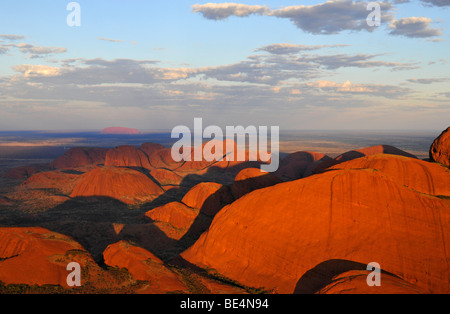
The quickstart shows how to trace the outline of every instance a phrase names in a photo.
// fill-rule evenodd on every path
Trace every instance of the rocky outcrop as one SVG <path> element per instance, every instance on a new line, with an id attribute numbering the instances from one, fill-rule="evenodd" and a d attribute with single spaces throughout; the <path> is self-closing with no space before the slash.
<path id="1" fill-rule="evenodd" d="M 238 173 L 238 174 L 235 178 L 235 182 L 231 185 L 231 189 L 233 197 L 237 199 L 255 190 L 271 186 L 278 184 L 282 182 L 282 180 L 272 173 L 263 172 L 259 169 L 255 168 L 247 168 Z"/>
<path id="2" fill-rule="evenodd" d="M 320 153 L 310 152 L 297 152 L 289 155 L 281 160 L 279 169 L 275 173 L 276 175 L 285 180 L 294 180 L 303 178 L 312 175 L 315 168 L 316 168 L 322 163 L 332 160 L 332 158 L 326 155 Z"/>
<path id="3" fill-rule="evenodd" d="M 151 176 L 162 186 L 175 186 L 180 185 L 183 180 L 181 176 L 174 172 L 166 169 L 153 169 L 150 173 Z"/>
<path id="4" fill-rule="evenodd" d="M 23 167 L 19 167 L 9 170 L 5 176 L 5 177 L 9 179 L 27 179 L 40 170 L 36 167 L 30 166 L 21 166 Z"/>
<path id="5" fill-rule="evenodd" d="M 335 158 L 338 162 L 343 162 L 355 159 L 366 156 L 374 155 L 379 154 L 386 154 L 403 156 L 413 158 L 417 158 L 417 157 L 409 153 L 392 146 L 386 145 L 379 145 L 356 150 L 347 152 Z"/>
<path id="6" fill-rule="evenodd" d="M 70 288 L 67 284 L 67 278 L 69 274 L 66 268 L 69 263 L 76 262 L 86 270 L 82 279 L 82 284 L 86 285 L 90 282 L 95 284 L 103 274 L 101 270 L 82 246 L 69 237 L 41 228 L 0 228 L 0 281 L 6 284 L 47 285 L 58 285 L 64 288 Z"/>
<path id="7" fill-rule="evenodd" d="M 50 166 L 55 169 L 73 169 L 85 166 L 104 164 L 106 155 L 108 149 L 100 148 L 72 148 L 67 151 L 64 155 L 58 158 L 51 162 Z"/>
<path id="8" fill-rule="evenodd" d="M 437 196 L 450 196 L 450 171 L 439 165 L 416 159 L 392 155 L 381 154 L 355 159 L 329 168 L 329 170 L 346 169 L 374 169 L 382 173 L 395 181 L 399 184 L 421 193 Z"/>
<path id="9" fill-rule="evenodd" d="M 215 217 L 208 231 L 203 234 L 194 245 L 180 255 L 187 261 L 201 267 L 214 269 L 226 277 L 252 287 L 262 287 L 282 293 L 291 293 L 298 289 L 297 283 L 306 273 L 323 263 L 337 259 L 351 261 L 361 266 L 374 262 L 379 263 L 383 271 L 390 273 L 412 284 L 425 293 L 450 293 L 447 243 L 450 236 L 450 210 L 448 201 L 420 193 L 402 184 L 380 171 L 372 169 L 345 169 L 332 171 L 300 180 L 284 183 L 251 193 L 222 209 Z"/>
<path id="10" fill-rule="evenodd" d="M 139 148 L 141 150 L 147 154 L 147 156 L 151 156 L 154 153 L 159 150 L 165 149 L 164 145 L 153 143 L 148 142 L 141 145 Z"/>
<path id="11" fill-rule="evenodd" d="M 35 174 L 21 184 L 21 190 L 32 190 L 52 190 L 59 194 L 68 195 L 70 194 L 78 183 L 81 178 L 81 175 L 74 174 L 61 171 L 49 171 L 47 172 L 42 172 Z"/>
<path id="12" fill-rule="evenodd" d="M 433 143 L 430 149 L 430 158 L 432 161 L 440 163 L 448 167 L 450 167 L 450 126 L 448 129 L 443 132 L 442 133 Z"/>
<path id="13" fill-rule="evenodd" d="M 208 216 L 214 216 L 218 212 L 226 205 L 230 204 L 234 200 L 232 196 L 227 187 L 217 183 L 209 182 L 205 182 L 199 184 L 194 187 L 183 197 L 182 202 L 186 205 L 192 208 L 198 209 L 204 214 Z"/>
<path id="14" fill-rule="evenodd" d="M 125 268 L 132 275 L 134 279 L 148 282 L 144 288 L 139 293 L 158 294 L 163 294 L 171 292 L 188 293 L 188 288 L 182 282 L 175 273 L 168 269 L 162 261 L 150 252 L 127 241 L 121 241 L 107 247 L 103 254 L 105 264 L 112 267 Z"/>
<path id="15" fill-rule="evenodd" d="M 102 167 L 93 170 L 86 174 L 73 191 L 71 195 L 72 198 L 81 197 L 107 197 L 116 199 L 126 204 L 137 204 L 147 202 L 153 200 L 164 192 L 159 186 L 143 173 L 128 168 Z"/>
<path id="16" fill-rule="evenodd" d="M 182 231 L 187 231 L 191 226 L 199 214 L 198 210 L 189 207 L 179 202 L 172 202 L 162 206 L 154 209 L 144 214 L 153 221 L 167 223 L 172 227 L 176 229 L 180 229 Z"/>
<path id="17" fill-rule="evenodd" d="M 105 162 L 105 166 L 109 167 L 110 166 L 121 167 L 140 168 L 147 169 L 151 170 L 153 168 L 150 163 L 147 154 L 138 148 L 133 146 L 125 145 L 108 150 L 106 155 Z"/>

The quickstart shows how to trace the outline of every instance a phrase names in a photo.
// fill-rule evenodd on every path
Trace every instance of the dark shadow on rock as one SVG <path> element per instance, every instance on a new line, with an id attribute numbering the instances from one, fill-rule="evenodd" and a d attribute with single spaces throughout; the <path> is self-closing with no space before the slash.
<path id="1" fill-rule="evenodd" d="M 335 259 L 328 260 L 319 264 L 312 269 L 307 271 L 298 281 L 293 294 L 314 294 L 334 282 L 333 278 L 343 273 L 356 270 L 359 271 L 367 271 L 367 265 L 357 262 L 347 260 Z M 382 273 L 398 278 L 399 277 L 391 273 L 381 270 Z"/>

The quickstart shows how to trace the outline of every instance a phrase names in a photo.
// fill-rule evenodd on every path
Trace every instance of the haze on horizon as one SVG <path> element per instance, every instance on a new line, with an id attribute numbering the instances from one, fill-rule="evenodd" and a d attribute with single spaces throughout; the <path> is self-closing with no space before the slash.
<path id="1" fill-rule="evenodd" d="M 381 27 L 371 27 L 366 24 L 368 2 L 344 0 L 326 1 L 241 1 L 237 3 L 185 1 L 177 3 L 166 1 L 77 1 L 81 8 L 81 27 L 71 27 L 66 24 L 68 0 L 21 1 L 3 0 L 0 6 L 0 130 L 98 130 L 112 126 L 121 126 L 145 130 L 169 130 L 178 125 L 192 126 L 194 117 L 202 117 L 206 125 L 277 125 L 282 130 L 305 129 L 390 129 L 442 130 L 448 127 L 450 114 L 449 15 L 450 0 L 397 0 L 381 2 Z"/>

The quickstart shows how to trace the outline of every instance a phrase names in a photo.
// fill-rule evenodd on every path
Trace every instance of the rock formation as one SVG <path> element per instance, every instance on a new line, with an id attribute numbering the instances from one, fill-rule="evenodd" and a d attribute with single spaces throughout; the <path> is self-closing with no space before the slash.
<path id="1" fill-rule="evenodd" d="M 138 148 L 133 146 L 125 145 L 108 150 L 106 155 L 105 162 L 105 166 L 127 167 L 134 168 L 152 169 L 147 154 Z"/>
<path id="2" fill-rule="evenodd" d="M 175 186 L 180 185 L 183 179 L 181 176 L 174 172 L 166 169 L 153 169 L 150 173 L 151 176 L 162 186 Z"/>
<path id="3" fill-rule="evenodd" d="M 192 188 L 182 199 L 182 203 L 192 208 L 199 209 L 203 213 L 208 216 L 213 216 L 222 208 L 226 205 L 230 204 L 234 200 L 230 192 L 227 187 L 217 183 L 209 182 L 204 182 L 206 183 L 201 183 Z"/>
<path id="4" fill-rule="evenodd" d="M 134 245 L 126 241 L 121 241 L 107 247 L 103 254 L 104 258 L 105 264 L 113 267 L 124 268 L 132 275 L 135 280 L 146 281 L 149 283 L 139 293 L 164 294 L 169 292 L 188 293 L 188 288 L 180 280 L 176 274 L 166 267 L 162 261 L 150 252 L 140 247 Z"/>
<path id="5" fill-rule="evenodd" d="M 329 170 L 344 169 L 374 169 L 382 173 L 398 183 L 418 192 L 435 196 L 446 195 L 450 195 L 450 171 L 439 165 L 416 159 L 392 155 L 381 154 L 355 159 L 329 168 Z"/>
<path id="6" fill-rule="evenodd" d="M 66 195 L 70 195 L 70 194 L 78 183 L 82 176 L 76 174 L 68 173 L 61 171 L 49 171 L 47 172 L 42 172 L 35 174 L 21 184 L 21 188 L 28 190 L 32 189 L 37 190 L 51 189 L 61 194 Z"/>
<path id="7" fill-rule="evenodd" d="M 383 270 L 412 284 L 425 293 L 450 293 L 447 243 L 450 236 L 450 214 L 448 201 L 421 193 L 400 183 L 382 172 L 372 169 L 346 169 L 332 171 L 300 180 L 284 183 L 266 189 L 255 191 L 224 208 L 217 214 L 208 231 L 203 234 L 196 243 L 180 255 L 187 261 L 201 267 L 214 269 L 226 277 L 252 287 L 262 287 L 282 293 L 291 293 L 298 289 L 297 283 L 306 273 L 323 263 L 339 259 L 362 265 L 374 262 L 379 263 Z M 430 182 L 438 182 L 436 177 Z"/>
<path id="8" fill-rule="evenodd" d="M 351 160 L 366 156 L 374 155 L 379 154 L 383 154 L 398 155 L 413 158 L 417 158 L 417 157 L 409 153 L 392 146 L 386 145 L 379 145 L 356 150 L 354 151 L 347 152 L 335 158 L 337 161 L 342 162 Z"/>
<path id="9" fill-rule="evenodd" d="M 116 199 L 127 204 L 136 204 L 150 201 L 154 199 L 165 192 L 148 177 L 142 173 L 131 169 L 111 167 L 102 167 L 91 171 L 85 175 L 75 188 L 71 195 L 72 198 L 79 197 L 107 197 Z"/>
<path id="10" fill-rule="evenodd" d="M 70 262 L 77 262 L 87 270 L 89 266 L 91 271 L 85 273 L 82 284 L 87 284 L 87 281 L 92 280 L 96 281 L 101 270 L 86 251 L 76 242 L 72 239 L 64 235 L 52 232 L 44 228 L 0 228 L 0 281 L 6 284 L 49 285 L 58 285 L 65 288 L 69 288 L 66 281 L 69 272 L 65 269 Z"/>
<path id="11" fill-rule="evenodd" d="M 79 147 L 70 149 L 62 156 L 54 160 L 50 165 L 53 169 L 73 169 L 85 166 L 92 165 L 104 164 L 106 155 L 108 149 L 102 148 L 77 148 Z"/>
<path id="12" fill-rule="evenodd" d="M 282 182 L 282 180 L 272 173 L 263 172 L 257 168 L 247 168 L 238 173 L 238 174 L 235 178 L 235 182 L 231 185 L 231 189 L 233 197 L 237 199 L 255 190 L 271 186 L 278 184 Z"/>
<path id="13" fill-rule="evenodd" d="M 6 178 L 11 179 L 27 179 L 39 171 L 38 168 L 31 166 L 21 166 L 23 167 L 18 167 L 10 170 L 5 176 Z"/>
<path id="14" fill-rule="evenodd" d="M 450 167 L 450 126 L 448 129 L 443 132 L 442 133 L 433 143 L 430 149 L 430 158 L 431 160 L 442 164 L 448 167 Z"/>
<path id="15" fill-rule="evenodd" d="M 179 202 L 172 202 L 162 206 L 154 209 L 146 213 L 147 217 L 156 222 L 161 222 L 169 224 L 173 228 L 182 230 L 183 231 L 187 231 L 193 223 L 197 217 L 200 212 L 196 209 L 191 208 L 184 204 Z"/>
<path id="16" fill-rule="evenodd" d="M 297 152 L 289 155 L 281 160 L 279 169 L 274 173 L 279 177 L 286 180 L 294 180 L 306 177 L 311 175 L 316 167 L 317 167 L 322 163 L 332 160 L 332 158 L 320 153 L 310 152 Z"/>

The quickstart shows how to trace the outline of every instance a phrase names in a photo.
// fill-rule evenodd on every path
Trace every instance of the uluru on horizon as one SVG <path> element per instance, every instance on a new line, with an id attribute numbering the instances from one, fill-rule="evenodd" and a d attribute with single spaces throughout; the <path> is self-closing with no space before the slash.
<path id="1" fill-rule="evenodd" d="M 142 133 L 138 130 L 138 129 L 122 127 L 106 127 L 108 128 L 104 128 L 101 132 L 101 134 L 109 135 L 113 134 L 118 135 L 134 135 Z"/>

